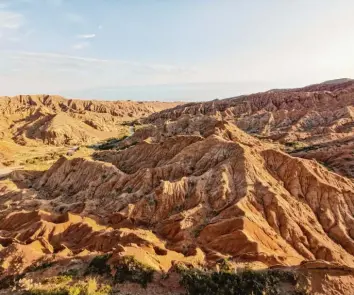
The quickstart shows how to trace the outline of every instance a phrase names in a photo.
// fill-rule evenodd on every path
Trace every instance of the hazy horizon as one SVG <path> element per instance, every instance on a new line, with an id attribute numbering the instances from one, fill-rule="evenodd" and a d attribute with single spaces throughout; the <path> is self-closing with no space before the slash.
<path id="1" fill-rule="evenodd" d="M 219 99 L 279 88 L 295 88 L 343 77 L 354 77 L 354 64 L 349 61 L 354 48 L 354 42 L 349 37 L 354 25 L 354 20 L 351 15 L 354 3 L 344 0 L 335 1 L 325 0 L 286 2 L 278 0 L 262 1 L 193 0 L 169 1 L 108 1 L 99 3 L 94 0 L 0 0 L 0 96 L 42 93 L 56 94 L 71 98 L 114 100 L 139 100 L 194 101 Z"/>

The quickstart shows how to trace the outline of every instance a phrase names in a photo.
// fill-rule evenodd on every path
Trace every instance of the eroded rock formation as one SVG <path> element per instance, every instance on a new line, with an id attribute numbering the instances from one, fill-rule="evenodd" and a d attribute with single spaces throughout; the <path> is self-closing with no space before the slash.
<path id="1" fill-rule="evenodd" d="M 220 100 L 182 105 L 150 115 L 146 122 L 157 124 L 163 124 L 168 120 L 175 120 L 182 117 L 199 115 L 212 116 L 235 124 L 247 133 L 263 139 L 272 140 L 286 145 L 288 150 L 295 152 L 294 155 L 316 160 L 323 163 L 331 169 L 348 177 L 353 177 L 353 165 L 354 159 L 350 150 L 351 146 L 348 142 L 353 138 L 354 132 L 353 126 L 354 81 L 350 79 L 339 79 L 301 88 L 272 90 L 266 92 Z"/>
<path id="2" fill-rule="evenodd" d="M 41 143 L 55 145 L 76 144 L 97 142 L 102 139 L 116 136 L 124 132 L 124 127 L 121 126 L 124 121 L 130 121 L 170 107 L 176 106 L 178 103 L 148 102 L 118 101 L 94 101 L 69 99 L 65 99 L 59 96 L 41 95 L 21 95 L 14 97 L 0 97 L 0 139 L 12 138 L 17 143 L 23 145 Z"/>
<path id="3" fill-rule="evenodd" d="M 351 130 L 347 132 L 337 127 L 347 125 L 351 118 L 344 119 L 350 112 L 352 82 L 318 85 L 296 90 L 277 90 L 244 98 L 179 107 L 150 116 L 147 120 L 151 125 L 118 142 L 112 150 L 96 152 L 91 159 L 61 157 L 48 171 L 15 171 L 6 182 L 0 182 L 0 244 L 1 278 L 23 272 L 36 262 L 51 259 L 57 261 L 88 260 L 93 256 L 104 253 L 112 254 L 109 263 L 114 266 L 123 256 L 132 255 L 161 273 L 171 271 L 177 263 L 216 270 L 225 259 L 235 268 L 249 266 L 256 268 L 282 268 L 299 271 L 307 278 L 312 294 L 354 294 L 354 184 L 350 179 L 333 172 L 319 162 L 327 163 L 331 161 L 341 169 L 339 162 L 349 154 L 352 146 L 350 140 Z M 305 132 L 303 123 L 311 116 L 312 112 L 327 120 L 329 133 L 318 135 L 320 126 Z M 280 144 L 265 137 L 290 143 L 294 135 L 305 143 L 311 142 L 310 146 L 293 149 L 291 155 L 285 152 Z M 257 138 L 243 131 L 251 131 L 243 126 L 252 126 L 262 138 Z M 337 139 L 339 150 L 331 146 L 331 139 Z M 331 103 L 333 114 L 328 114 Z"/>

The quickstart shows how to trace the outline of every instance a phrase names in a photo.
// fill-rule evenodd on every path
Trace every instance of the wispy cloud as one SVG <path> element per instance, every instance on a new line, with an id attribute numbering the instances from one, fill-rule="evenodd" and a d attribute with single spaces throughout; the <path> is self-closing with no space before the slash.
<path id="1" fill-rule="evenodd" d="M 112 87 L 174 83 L 178 83 L 183 79 L 194 76 L 195 72 L 189 68 L 185 68 L 172 65 L 148 64 L 135 61 L 130 61 L 111 59 L 104 59 L 84 57 L 77 55 L 67 55 L 52 53 L 47 53 L 11 51 L 0 51 L 0 69 L 4 74 L 0 76 L 1 91 L 3 95 L 12 95 L 20 93 L 61 93 L 64 91 L 87 89 L 94 87 Z"/>
<path id="2" fill-rule="evenodd" d="M 25 18 L 22 14 L 15 11 L 10 10 L 6 9 L 0 9 L 0 36 L 2 45 L 3 45 L 7 42 L 16 42 L 20 41 L 21 34 L 21 30 L 25 23 Z"/>
<path id="3" fill-rule="evenodd" d="M 86 48 L 90 46 L 90 43 L 88 42 L 82 42 L 75 44 L 71 47 L 76 50 L 80 50 Z"/>
<path id="4" fill-rule="evenodd" d="M 142 72 L 150 71 L 154 71 L 166 73 L 171 72 L 169 73 L 176 72 L 194 72 L 195 70 L 194 68 L 178 67 L 180 66 L 161 64 L 148 64 L 135 61 L 131 61 L 112 59 L 101 59 L 85 57 L 58 54 L 44 53 L 32 53 L 26 52 L 25 55 L 29 56 L 33 56 L 40 57 L 48 59 L 63 59 L 89 64 L 93 64 L 112 67 L 127 66 L 138 69 Z"/>
<path id="5" fill-rule="evenodd" d="M 91 39 L 96 37 L 96 34 L 81 34 L 76 36 L 78 37 L 76 38 L 83 39 Z"/>
<path id="6" fill-rule="evenodd" d="M 7 51 L 3 51 L 3 52 L 11 55 L 17 58 L 27 59 L 46 60 L 44 61 L 55 60 L 59 61 L 62 60 L 68 60 L 80 62 L 103 64 L 107 64 L 116 66 L 119 65 L 128 65 L 138 67 L 144 67 L 166 71 L 171 71 L 175 70 L 182 71 L 191 70 L 190 68 L 178 67 L 179 66 L 160 64 L 149 64 L 133 61 L 129 61 L 113 59 L 102 59 L 96 58 L 84 57 L 73 55 L 69 55 L 54 53 L 44 53 L 21 51 L 11 52 Z"/>
<path id="7" fill-rule="evenodd" d="M 7 30 L 5 29 L 11 30 L 15 30 L 21 27 L 24 23 L 24 17 L 22 14 L 15 12 L 11 11 L 7 11 L 3 10 L 5 11 L 0 11 L 0 30 Z"/>

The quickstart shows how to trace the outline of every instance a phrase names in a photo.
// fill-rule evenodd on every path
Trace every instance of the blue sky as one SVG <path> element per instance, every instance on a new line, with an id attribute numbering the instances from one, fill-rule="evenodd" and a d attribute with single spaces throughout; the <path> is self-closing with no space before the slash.
<path id="1" fill-rule="evenodd" d="M 299 0 L 295 1 L 267 0 L 116 0 L 0 0 L 0 95 L 7 95 L 43 93 L 58 94 L 70 97 L 105 99 L 168 100 L 207 100 L 266 90 L 273 88 L 295 87 L 342 77 L 354 77 L 354 37 L 354 0 Z"/>

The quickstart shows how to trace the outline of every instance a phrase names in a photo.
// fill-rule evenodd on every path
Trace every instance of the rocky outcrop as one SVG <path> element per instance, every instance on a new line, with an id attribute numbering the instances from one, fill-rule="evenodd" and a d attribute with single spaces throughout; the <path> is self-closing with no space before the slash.
<path id="1" fill-rule="evenodd" d="M 198 115 L 206 115 L 224 119 L 236 124 L 240 128 L 248 133 L 284 142 L 290 142 L 301 141 L 312 144 L 345 137 L 353 136 L 352 124 L 353 118 L 354 80 L 341 81 L 321 84 L 295 89 L 273 90 L 261 93 L 207 102 L 186 104 L 151 115 L 146 121 L 156 123 L 167 120 L 175 120 L 186 114 L 193 116 Z"/>
<path id="2" fill-rule="evenodd" d="M 354 81 L 350 79 L 337 79 L 319 84 L 311 85 L 303 88 L 291 89 L 277 89 L 264 92 L 221 100 L 215 100 L 210 102 L 194 103 L 179 106 L 150 115 L 145 121 L 156 125 L 165 124 L 169 120 L 175 121 L 187 116 L 210 116 L 230 122 L 235 124 L 247 133 L 265 140 L 270 140 L 287 146 L 283 149 L 292 153 L 292 155 L 310 159 L 315 159 L 334 171 L 352 179 L 354 164 L 351 149 L 351 143 L 354 133 L 353 127 Z"/>
<path id="3" fill-rule="evenodd" d="M 179 253 L 166 249 L 164 243 L 160 240 L 151 232 L 139 228 L 129 229 L 125 228 L 119 229 L 115 229 L 105 226 L 100 225 L 92 219 L 68 213 L 61 215 L 55 215 L 47 213 L 43 211 L 16 211 L 3 218 L 0 224 L 0 242 L 3 248 L 0 252 L 0 258 L 2 262 L 2 268 L 7 270 L 7 274 L 13 274 L 25 269 L 38 259 L 54 254 L 63 258 L 75 256 L 86 253 L 109 252 L 113 252 L 118 257 L 122 255 L 133 255 L 140 256 L 145 262 L 150 264 L 156 269 L 162 271 L 167 271 L 172 265 L 172 261 L 178 261 L 186 263 L 199 263 L 203 261 L 204 257 L 202 251 L 198 250 L 194 256 L 186 257 Z M 14 264 L 20 257 L 22 264 Z M 162 263 L 155 263 L 161 259 Z M 118 259 L 113 256 L 112 260 Z M 136 255 L 137 251 L 141 255 Z"/>

